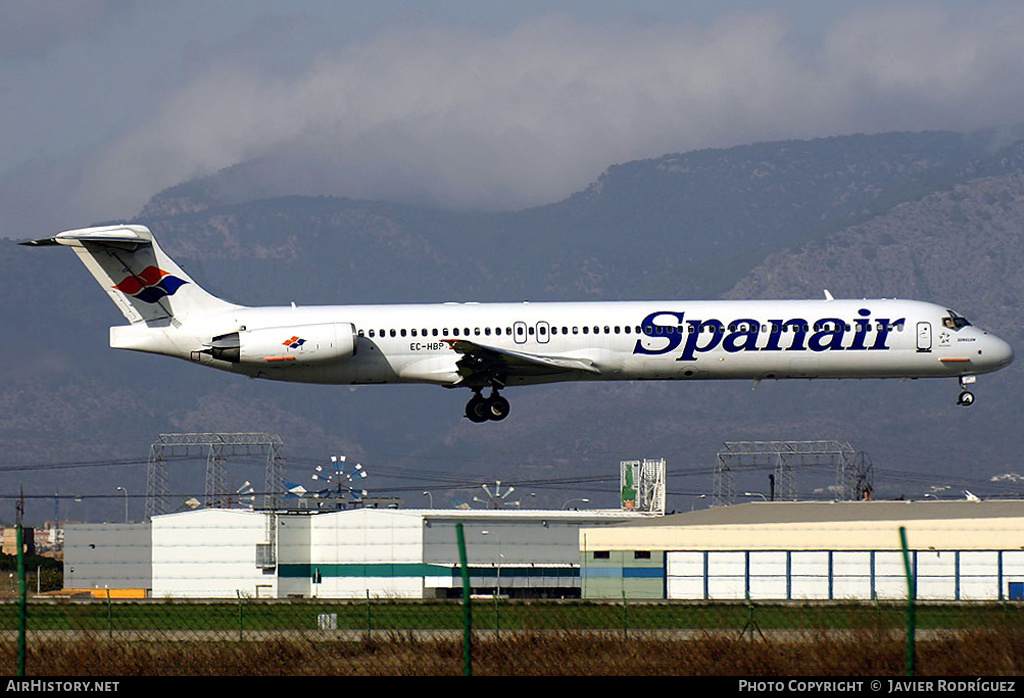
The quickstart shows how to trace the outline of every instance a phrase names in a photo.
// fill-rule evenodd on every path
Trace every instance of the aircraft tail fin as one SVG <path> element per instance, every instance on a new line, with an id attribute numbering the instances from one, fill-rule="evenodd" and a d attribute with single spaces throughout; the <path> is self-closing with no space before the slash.
<path id="1" fill-rule="evenodd" d="M 139 225 L 117 225 L 65 231 L 53 237 L 20 243 L 31 246 L 70 246 L 131 324 L 178 324 L 189 317 L 227 310 L 235 306 L 210 294 L 189 277 L 159 246 L 147 227 Z"/>

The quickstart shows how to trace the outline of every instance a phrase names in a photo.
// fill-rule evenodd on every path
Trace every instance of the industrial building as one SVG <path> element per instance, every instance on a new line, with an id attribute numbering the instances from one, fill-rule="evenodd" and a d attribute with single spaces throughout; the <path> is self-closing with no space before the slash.
<path id="1" fill-rule="evenodd" d="M 1024 598 L 1024 500 L 1000 501 L 781 502 L 759 502 L 580 530 L 582 597 L 587 598 L 638 598 L 688 600 L 758 599 L 763 600 L 861 600 L 906 598 L 907 588 L 899 529 L 905 527 L 918 599 L 958 601 Z"/>
<path id="2" fill-rule="evenodd" d="M 619 510 L 597 511 L 380 509 L 362 508 L 330 512 L 293 512 L 210 508 L 153 517 L 147 524 L 86 524 L 69 526 L 65 534 L 65 589 L 141 590 L 152 598 L 316 597 L 321 598 L 443 598 L 460 594 L 462 585 L 455 524 L 463 523 L 473 592 L 535 598 L 580 596 L 578 531 L 644 517 L 639 513 Z"/>
<path id="3" fill-rule="evenodd" d="M 759 502 L 659 517 L 622 510 L 590 511 L 383 509 L 364 508 L 327 512 L 264 511 L 213 508 L 156 516 L 146 524 L 87 524 L 68 526 L 65 538 L 65 588 L 112 591 L 156 598 L 447 598 L 462 593 L 455 524 L 463 524 L 473 593 L 525 598 L 552 598 L 708 600 L 861 600 L 905 598 L 907 591 L 899 528 L 905 528 L 918 599 L 953 601 L 1024 599 L 1024 500 L 1000 501 Z"/>

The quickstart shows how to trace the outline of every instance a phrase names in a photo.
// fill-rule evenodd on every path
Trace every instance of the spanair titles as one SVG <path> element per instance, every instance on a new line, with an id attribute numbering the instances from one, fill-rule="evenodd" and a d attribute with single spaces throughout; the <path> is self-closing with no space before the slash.
<path id="1" fill-rule="evenodd" d="M 677 361 L 696 361 L 698 354 L 705 354 L 720 349 L 728 353 L 787 351 L 807 351 L 820 352 L 845 350 L 854 351 L 888 350 L 889 333 L 904 328 L 906 318 L 872 318 L 870 309 L 860 308 L 853 320 L 834 317 L 825 317 L 810 321 L 804 318 L 771 318 L 764 320 L 745 318 L 724 321 L 717 319 L 685 319 L 685 312 L 655 311 L 642 320 L 642 332 L 648 337 L 663 340 L 659 346 L 646 346 L 657 343 L 637 339 L 633 354 L 660 355 L 678 352 Z"/>

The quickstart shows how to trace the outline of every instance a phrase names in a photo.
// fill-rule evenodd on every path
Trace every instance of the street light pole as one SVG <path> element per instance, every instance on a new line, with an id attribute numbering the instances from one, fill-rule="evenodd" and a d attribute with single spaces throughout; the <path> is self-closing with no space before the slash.
<path id="1" fill-rule="evenodd" d="M 501 563 L 502 554 L 501 553 L 501 541 L 500 536 L 495 535 L 497 546 L 496 585 L 495 598 L 500 597 L 500 585 Z M 485 536 L 490 535 L 492 531 L 484 530 L 480 533 Z"/>
<path id="2" fill-rule="evenodd" d="M 125 521 L 126 525 L 129 521 L 128 508 L 129 507 L 128 500 L 128 492 L 126 488 L 119 486 L 115 489 L 124 493 L 125 513 Z"/>

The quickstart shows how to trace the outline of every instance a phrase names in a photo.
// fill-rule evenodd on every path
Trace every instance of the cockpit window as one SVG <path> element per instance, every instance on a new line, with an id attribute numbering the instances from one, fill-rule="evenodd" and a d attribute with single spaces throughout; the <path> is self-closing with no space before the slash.
<path id="1" fill-rule="evenodd" d="M 972 324 L 967 319 L 951 310 L 948 310 L 948 315 L 942 319 L 943 325 L 947 328 L 957 330 Z"/>

